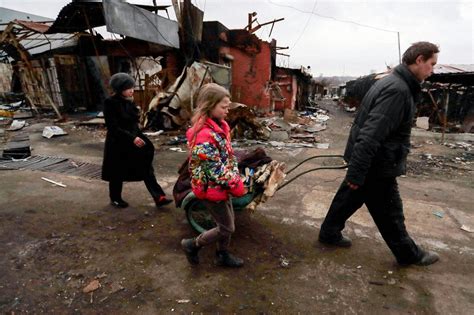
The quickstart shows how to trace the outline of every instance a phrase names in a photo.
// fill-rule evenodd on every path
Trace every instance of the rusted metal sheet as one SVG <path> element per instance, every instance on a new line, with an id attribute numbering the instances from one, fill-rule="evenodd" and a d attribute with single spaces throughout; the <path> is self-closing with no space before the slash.
<path id="1" fill-rule="evenodd" d="M 116 33 L 154 43 L 175 48 L 179 48 L 178 23 L 168 19 L 149 12 L 146 10 L 130 4 L 121 2 L 117 0 L 104 0 L 103 4 L 107 29 L 110 32 Z"/>
<path id="2" fill-rule="evenodd" d="M 16 23 L 26 28 L 27 29 L 32 30 L 39 33 L 45 33 L 50 27 L 50 26 L 44 23 L 32 22 L 31 21 L 15 20 Z"/>

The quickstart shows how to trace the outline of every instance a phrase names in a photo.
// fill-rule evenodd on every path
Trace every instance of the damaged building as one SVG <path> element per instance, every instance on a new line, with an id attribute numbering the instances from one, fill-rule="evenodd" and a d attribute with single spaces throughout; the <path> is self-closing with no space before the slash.
<path id="1" fill-rule="evenodd" d="M 451 65 L 437 64 L 434 68 L 434 72 L 422 85 L 422 96 L 420 101 L 417 106 L 417 110 L 416 117 L 428 117 L 429 128 L 433 130 L 439 130 L 445 132 L 474 132 L 474 65 Z M 346 93 L 343 101 L 351 107 L 358 107 L 363 97 L 373 84 L 378 80 L 389 74 L 390 70 L 387 72 L 365 76 L 358 79 L 347 82 L 345 86 Z"/>
<path id="2" fill-rule="evenodd" d="M 178 26 L 176 22 L 153 13 L 165 9 L 169 6 L 156 6 L 134 5 L 115 0 L 103 1 L 74 1 L 63 7 L 55 21 L 27 21 L 15 19 L 4 25 L 0 40 L 0 50 L 4 64 L 10 64 L 12 69 L 12 88 L 7 90 L 7 86 L 2 86 L 3 91 L 23 92 L 28 102 L 36 111 L 53 107 L 57 113 L 72 112 L 79 110 L 101 110 L 103 101 L 109 93 L 107 81 L 114 72 L 128 72 L 137 80 L 137 103 L 148 102 L 144 86 L 151 85 L 158 79 L 152 77 L 163 69 L 163 63 L 167 63 L 167 79 L 172 80 L 177 77 L 182 66 L 175 53 L 179 48 Z M 105 40 L 93 28 L 106 25 L 109 31 L 125 35 L 125 38 Z M 160 28 L 161 32 L 144 32 L 124 23 L 124 21 L 134 21 L 143 28 L 155 29 Z"/>
<path id="3" fill-rule="evenodd" d="M 103 100 L 111 93 L 107 83 L 111 75 L 118 72 L 127 72 L 136 79 L 135 101 L 143 110 L 142 123 L 147 127 L 154 130 L 180 128 L 188 122 L 194 108 L 194 96 L 202 85 L 209 82 L 215 82 L 229 89 L 234 102 L 245 105 L 258 114 L 288 109 L 301 110 L 311 105 L 309 101 L 317 86 L 307 68 L 292 69 L 275 66 L 279 48 L 274 39 L 268 42 L 258 38 L 253 32 L 265 24 L 273 24 L 284 19 L 276 20 L 253 27 L 251 18 L 257 13 L 249 14 L 249 24 L 245 28 L 231 30 L 218 21 L 203 22 L 204 12 L 187 0 L 159 6 L 130 4 L 119 0 L 89 1 L 77 0 L 63 7 L 55 20 L 29 15 L 25 13 L 1 11 L 3 29 L 0 40 L 1 63 L 0 67 L 3 77 L 0 86 L 3 92 L 22 92 L 27 102 L 36 113 L 54 110 L 60 119 L 64 113 L 83 111 L 102 111 Z M 112 35 L 113 39 L 104 39 L 95 28 L 105 26 Z M 169 19 L 168 9 L 174 10 L 178 21 Z"/>

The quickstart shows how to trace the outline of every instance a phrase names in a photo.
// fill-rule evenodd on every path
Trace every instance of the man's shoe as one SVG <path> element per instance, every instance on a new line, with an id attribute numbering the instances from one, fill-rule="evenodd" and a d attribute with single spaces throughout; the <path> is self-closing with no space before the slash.
<path id="1" fill-rule="evenodd" d="M 437 253 L 430 251 L 424 251 L 422 256 L 420 260 L 413 264 L 420 266 L 427 266 L 433 264 L 439 260 L 439 256 Z"/>
<path id="2" fill-rule="evenodd" d="M 126 201 L 122 200 L 111 200 L 111 205 L 115 207 L 116 208 L 127 208 L 129 205 Z"/>
<path id="3" fill-rule="evenodd" d="M 197 239 L 194 238 L 190 239 L 182 239 L 181 244 L 181 246 L 186 255 L 187 259 L 190 264 L 195 265 L 199 264 L 199 258 L 198 253 L 200 249 L 200 247 L 196 245 L 196 240 Z"/>
<path id="4" fill-rule="evenodd" d="M 339 247 L 343 247 L 348 248 L 346 247 L 351 247 L 352 243 L 351 239 L 347 237 L 343 236 L 339 239 L 338 240 L 326 239 L 320 236 L 319 237 L 319 242 L 324 244 L 327 245 L 335 246 Z"/>
<path id="5" fill-rule="evenodd" d="M 422 255 L 420 259 L 418 261 L 409 263 L 399 263 L 400 266 L 405 267 L 412 265 L 423 266 L 427 266 L 433 264 L 439 260 L 439 256 L 437 253 L 430 251 L 423 251 L 422 249 Z"/>
<path id="6" fill-rule="evenodd" d="M 242 267 L 244 263 L 242 259 L 239 258 L 234 256 L 227 251 L 216 251 L 216 257 L 214 263 L 218 266 L 235 267 L 233 268 Z"/>
<path id="7" fill-rule="evenodd" d="M 154 198 L 156 206 L 159 207 L 164 206 L 173 202 L 173 200 L 167 199 L 166 196 L 162 196 Z"/>

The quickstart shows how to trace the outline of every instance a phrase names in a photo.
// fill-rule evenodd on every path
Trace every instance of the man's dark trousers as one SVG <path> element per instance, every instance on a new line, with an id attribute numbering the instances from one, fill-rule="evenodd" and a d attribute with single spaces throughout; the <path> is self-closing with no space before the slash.
<path id="1" fill-rule="evenodd" d="M 345 226 L 345 222 L 365 203 L 370 213 L 382 236 L 400 264 L 410 264 L 418 261 L 422 255 L 421 251 L 408 234 L 405 227 L 402 201 L 399 194 L 398 185 L 395 177 L 383 178 L 378 178 L 369 175 L 364 184 L 355 190 L 350 189 L 345 180 L 341 185 L 333 200 L 327 215 L 321 227 L 320 238 L 324 240 L 335 241 L 339 240 L 342 236 L 341 232 Z"/>

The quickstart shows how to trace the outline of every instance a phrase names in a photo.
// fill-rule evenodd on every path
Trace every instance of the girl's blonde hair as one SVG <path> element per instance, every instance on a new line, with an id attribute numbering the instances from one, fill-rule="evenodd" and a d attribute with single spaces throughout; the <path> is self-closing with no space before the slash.
<path id="1" fill-rule="evenodd" d="M 194 131 L 194 136 L 192 142 L 194 142 L 197 134 L 204 124 L 207 118 L 210 118 L 210 113 L 220 101 L 226 97 L 230 97 L 229 91 L 225 88 L 217 84 L 213 83 L 209 83 L 202 86 L 199 92 L 196 102 L 197 106 L 195 110 L 194 114 L 191 120 Z M 193 143 L 190 143 L 192 147 Z"/>

